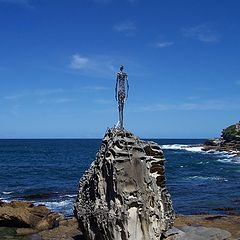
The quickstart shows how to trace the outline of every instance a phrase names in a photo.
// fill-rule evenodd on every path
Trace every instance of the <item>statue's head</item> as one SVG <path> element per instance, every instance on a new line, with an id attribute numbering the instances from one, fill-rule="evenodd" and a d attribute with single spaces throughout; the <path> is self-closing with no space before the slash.
<path id="1" fill-rule="evenodd" d="M 123 71 L 124 67 L 123 65 L 120 65 L 120 71 Z"/>

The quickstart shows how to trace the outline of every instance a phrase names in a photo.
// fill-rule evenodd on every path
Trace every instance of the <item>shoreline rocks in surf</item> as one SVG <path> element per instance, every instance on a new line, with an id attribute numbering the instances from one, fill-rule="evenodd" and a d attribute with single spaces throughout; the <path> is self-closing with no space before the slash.
<path id="1" fill-rule="evenodd" d="M 62 214 L 53 212 L 51 211 L 43 205 L 34 206 L 34 204 L 30 202 L 13 201 L 9 203 L 4 202 L 0 202 L 0 226 L 10 227 L 14 227 L 33 228 L 37 230 L 45 230 L 53 228 L 59 225 L 60 220 L 64 219 L 64 216 Z"/>
<path id="2" fill-rule="evenodd" d="M 208 152 L 212 151 L 227 152 L 233 154 L 237 154 L 235 155 L 240 156 L 240 122 L 236 124 L 234 124 L 222 130 L 222 133 L 220 138 L 210 139 L 205 142 L 203 146 L 203 150 Z"/>
<path id="3" fill-rule="evenodd" d="M 185 239 L 190 236 L 196 237 L 197 233 L 199 238 L 210 234 L 217 237 L 216 239 L 223 239 L 231 236 L 231 239 L 238 239 L 240 236 L 239 226 L 240 222 L 240 215 L 228 215 L 224 214 L 218 215 L 210 215 L 206 214 L 198 215 L 176 215 L 173 231 L 167 232 L 164 240 L 170 240 L 173 236 L 178 238 L 176 239 Z M 50 229 L 43 230 L 39 230 L 29 226 L 28 228 L 17 225 L 14 227 L 7 227 L 0 220 L 0 239 L 20 239 L 51 240 L 74 240 L 78 239 L 85 240 L 82 235 L 81 231 L 79 230 L 77 221 L 74 217 L 68 218 L 62 217 L 57 225 Z M 34 212 L 38 215 L 43 215 L 47 213 L 55 213 L 52 212 L 44 206 L 35 206 L 30 202 L 19 202 L 15 201 L 10 203 L 4 203 L 0 202 L 0 210 L 8 208 L 12 208 L 13 211 L 20 207 L 24 211 L 29 212 L 29 208 L 38 209 Z M 15 211 L 16 216 L 19 211 Z M 0 219 L 2 219 L 2 215 L 0 213 Z M 229 210 L 225 213 L 230 214 Z M 195 238 L 187 238 L 190 240 Z M 200 235 L 204 233 L 206 235 Z"/>
<path id="4" fill-rule="evenodd" d="M 78 225 L 77 221 L 74 217 L 68 218 L 61 214 L 50 210 L 44 205 L 35 205 L 31 202 L 13 201 L 9 203 L 3 202 L 0 201 L 0 239 L 8 239 L 6 236 L 12 236 L 9 239 L 19 239 L 18 236 L 26 236 L 26 239 L 46 240 L 49 239 L 65 239 L 67 240 L 74 239 L 82 234 L 78 229 Z"/>

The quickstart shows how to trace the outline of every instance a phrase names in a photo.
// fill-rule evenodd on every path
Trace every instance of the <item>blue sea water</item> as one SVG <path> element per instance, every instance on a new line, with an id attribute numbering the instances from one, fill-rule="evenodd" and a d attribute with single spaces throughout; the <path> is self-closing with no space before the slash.
<path id="1" fill-rule="evenodd" d="M 13 199 L 32 201 L 37 204 L 42 203 L 54 210 L 61 212 L 67 215 L 72 215 L 72 207 L 76 197 L 79 179 L 95 158 L 96 153 L 101 143 L 101 139 L 54 139 L 16 140 L 12 139 L 4 140 L 0 140 L 0 200 L 9 201 Z M 209 213 L 219 213 L 221 208 L 232 208 L 239 212 L 240 208 L 240 159 L 233 154 L 223 153 L 204 153 L 199 146 L 193 144 L 199 144 L 204 142 L 204 140 L 192 139 L 155 139 L 154 141 L 162 146 L 166 160 L 165 164 L 166 168 L 167 182 L 167 186 L 172 196 L 175 211 L 182 214 Z"/>

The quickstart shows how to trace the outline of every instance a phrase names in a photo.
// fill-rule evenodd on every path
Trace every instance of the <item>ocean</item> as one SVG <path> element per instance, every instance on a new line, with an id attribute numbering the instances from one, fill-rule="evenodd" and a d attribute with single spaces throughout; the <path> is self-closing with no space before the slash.
<path id="1" fill-rule="evenodd" d="M 37 204 L 44 204 L 51 209 L 65 214 L 67 216 L 71 216 L 80 178 L 93 161 L 101 143 L 101 139 L 21 139 L 6 139 L 0 139 L 0 200 L 4 201 L 19 200 L 31 201 Z M 165 164 L 168 190 L 171 194 L 175 211 L 177 214 L 190 214 L 209 213 L 213 214 L 222 213 L 223 209 L 228 209 L 240 213 L 240 157 L 223 152 L 207 153 L 201 150 L 201 147 L 194 145 L 203 143 L 206 140 L 200 139 L 152 139 L 162 146 L 166 160 Z"/>

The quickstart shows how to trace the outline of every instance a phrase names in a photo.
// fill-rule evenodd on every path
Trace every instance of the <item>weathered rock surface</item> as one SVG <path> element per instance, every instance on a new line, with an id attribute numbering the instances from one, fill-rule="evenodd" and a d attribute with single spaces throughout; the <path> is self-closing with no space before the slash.
<path id="1" fill-rule="evenodd" d="M 80 180 L 78 196 L 74 211 L 82 231 L 86 240 L 159 240 L 163 233 L 169 229 L 173 224 L 174 216 L 171 198 L 166 188 L 165 183 L 164 155 L 159 145 L 153 142 L 141 140 L 129 132 L 116 129 L 109 129 L 103 138 L 101 147 L 94 161 L 89 169 Z"/>
<path id="2" fill-rule="evenodd" d="M 64 220 L 60 221 L 60 222 L 59 226 L 55 228 L 50 230 L 46 230 L 39 233 L 39 235 L 41 238 L 41 240 L 82 240 L 80 239 L 84 240 L 85 239 L 81 238 L 81 233 L 78 229 L 78 223 L 76 219 L 74 218 L 72 219 Z"/>
<path id="3" fill-rule="evenodd" d="M 173 225 L 177 228 L 182 229 L 187 226 L 193 226 L 191 227 L 202 226 L 208 228 L 212 228 L 226 230 L 226 231 L 231 233 L 232 237 L 228 239 L 240 239 L 240 227 L 239 229 L 240 223 L 240 216 L 238 215 L 177 215 Z"/>
<path id="4" fill-rule="evenodd" d="M 52 212 L 43 205 L 35 206 L 30 202 L 23 202 L 13 201 L 9 203 L 0 202 L 0 227 L 8 227 L 29 228 L 33 228 L 39 230 L 44 230 L 53 228 L 59 225 L 59 221 L 64 218 L 61 214 Z"/>
<path id="5" fill-rule="evenodd" d="M 203 150 L 208 151 L 212 151 L 210 150 L 217 151 L 225 151 L 237 154 L 238 155 L 240 155 L 240 123 L 236 123 L 238 124 L 234 124 L 222 130 L 222 133 L 220 138 L 212 139 L 207 140 L 204 145 L 203 148 Z"/>
<path id="6" fill-rule="evenodd" d="M 231 235 L 228 231 L 217 228 L 209 228 L 201 226 L 185 226 L 178 229 L 179 228 L 174 228 L 166 232 L 164 240 L 223 240 L 230 239 Z"/>

